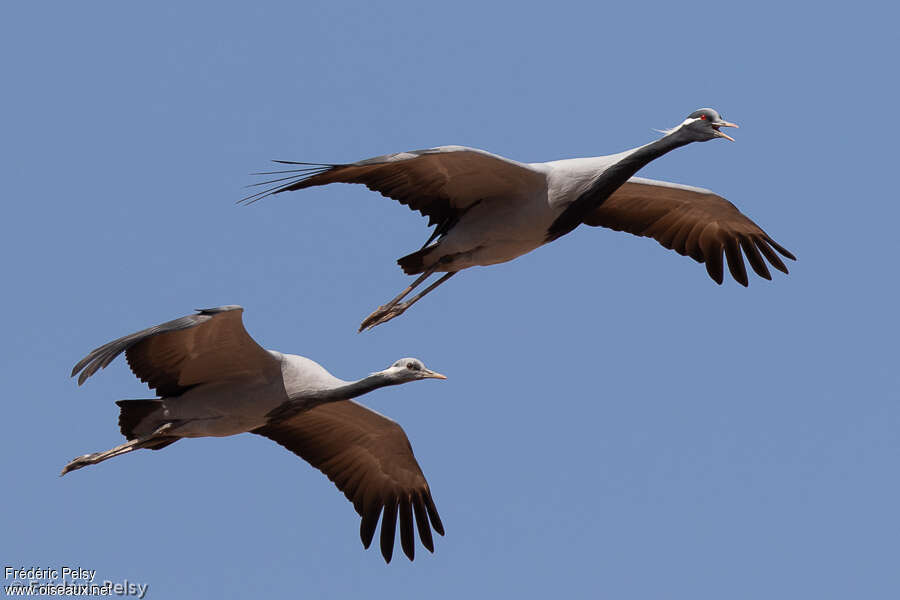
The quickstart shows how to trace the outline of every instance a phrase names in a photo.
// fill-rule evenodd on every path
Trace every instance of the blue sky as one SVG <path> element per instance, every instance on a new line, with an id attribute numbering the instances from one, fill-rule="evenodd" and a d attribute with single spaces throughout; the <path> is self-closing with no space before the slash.
<path id="1" fill-rule="evenodd" d="M 3 369 L 4 566 L 77 566 L 97 570 L 97 578 L 149 583 L 149 598 L 295 597 L 454 598 L 495 594 L 519 598 L 895 598 L 900 588 L 897 560 L 900 444 L 896 198 L 896 8 L 866 1 L 840 6 L 773 3 L 478 3 L 256 3 L 251 7 L 67 3 L 6 6 L 0 24 L 4 85 L 3 157 L 7 211 L 0 238 L 5 267 Z M 799 258 L 789 275 L 715 286 L 702 267 L 645 239 L 587 227 L 512 263 L 465 271 L 399 319 L 358 336 L 358 322 L 408 283 L 393 261 L 426 240 L 424 219 L 360 186 L 337 186 L 283 195 L 246 207 L 233 204 L 270 158 L 336 162 L 443 144 L 471 145 L 527 162 L 613 153 L 648 142 L 703 105 L 740 124 L 735 142 L 692 144 L 649 165 L 640 175 L 710 188 L 731 200 Z M 140 452 L 58 479 L 59 469 L 73 456 L 119 444 L 115 399 L 150 397 L 121 359 L 79 389 L 67 375 L 73 364 L 96 345 L 199 307 L 242 303 L 248 330 L 266 347 L 310 356 L 344 379 L 358 378 L 411 354 L 451 378 L 380 390 L 363 401 L 403 424 L 430 483 L 448 534 L 411 564 L 398 554 L 390 566 L 359 545 L 357 515 L 330 482 L 293 455 L 257 436 L 185 441 L 159 452 Z"/>

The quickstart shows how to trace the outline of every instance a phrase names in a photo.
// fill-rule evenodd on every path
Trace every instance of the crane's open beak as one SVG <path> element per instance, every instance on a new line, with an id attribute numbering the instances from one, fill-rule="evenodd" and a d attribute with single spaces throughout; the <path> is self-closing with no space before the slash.
<path id="1" fill-rule="evenodd" d="M 740 127 L 737 124 L 725 121 L 719 121 L 712 124 L 713 127 L 716 133 L 716 136 L 727 139 L 733 142 L 736 141 L 732 137 L 718 130 L 721 127 L 732 127 L 736 128 Z"/>
<path id="2" fill-rule="evenodd" d="M 448 378 L 444 375 L 427 369 L 425 369 L 421 375 L 425 378 L 429 378 L 442 379 L 446 380 Z"/>

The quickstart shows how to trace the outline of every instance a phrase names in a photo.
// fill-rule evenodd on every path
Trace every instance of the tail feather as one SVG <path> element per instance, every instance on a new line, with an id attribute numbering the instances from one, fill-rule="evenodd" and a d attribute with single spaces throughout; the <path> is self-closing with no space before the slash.
<path id="1" fill-rule="evenodd" d="M 400 266 L 407 275 L 411 275 L 423 273 L 425 270 L 424 261 L 425 255 L 431 250 L 430 246 L 429 248 L 423 248 L 417 251 L 407 255 L 397 260 L 398 265 Z"/>
<path id="2" fill-rule="evenodd" d="M 161 400 L 151 399 L 137 399 L 135 400 L 120 400 L 115 403 L 120 407 L 119 425 L 120 431 L 127 440 L 131 440 L 137 437 L 134 433 L 135 428 L 148 416 L 161 407 Z"/>

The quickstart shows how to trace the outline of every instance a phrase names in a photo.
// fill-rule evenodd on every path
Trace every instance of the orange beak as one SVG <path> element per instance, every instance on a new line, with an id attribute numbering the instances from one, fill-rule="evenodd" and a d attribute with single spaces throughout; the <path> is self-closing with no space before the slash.
<path id="1" fill-rule="evenodd" d="M 716 132 L 716 136 L 722 138 L 727 139 L 733 142 L 736 141 L 732 137 L 720 131 L 719 132 L 719 127 L 731 127 L 736 128 L 740 127 L 737 124 L 725 121 L 720 121 L 713 124 L 713 126 Z"/>

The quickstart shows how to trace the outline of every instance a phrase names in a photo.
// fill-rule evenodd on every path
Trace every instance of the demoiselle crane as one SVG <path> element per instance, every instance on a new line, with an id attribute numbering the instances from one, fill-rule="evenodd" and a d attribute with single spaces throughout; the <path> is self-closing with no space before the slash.
<path id="1" fill-rule="evenodd" d="M 428 485 L 402 428 L 396 422 L 350 400 L 378 388 L 427 378 L 446 379 L 414 358 L 402 358 L 386 369 L 354 382 L 339 380 L 314 361 L 304 357 L 261 348 L 243 328 L 241 306 L 224 306 L 205 310 L 114 340 L 90 352 L 71 371 L 80 384 L 123 352 L 134 374 L 158 393 L 160 399 L 120 400 L 119 426 L 127 442 L 110 450 L 80 456 L 67 464 L 60 475 L 139 449 L 161 449 L 183 438 L 228 436 L 248 432 L 266 436 L 306 460 L 333 481 L 362 517 L 360 533 L 364 547 L 369 548 L 382 513 L 380 544 L 385 561 L 391 562 L 398 514 L 402 549 L 411 561 L 415 550 L 413 526 L 416 522 L 421 543 L 433 553 L 432 528 L 441 535 L 445 534 Z"/>
<path id="2" fill-rule="evenodd" d="M 525 164 L 474 148 L 447 146 L 381 156 L 347 164 L 325 164 L 277 161 L 297 168 L 256 174 L 286 176 L 253 185 L 275 185 L 242 200 L 250 203 L 272 194 L 334 183 L 359 183 L 424 214 L 435 228 L 421 249 L 397 260 L 406 274 L 421 276 L 390 302 L 378 308 L 360 324 L 361 331 L 393 319 L 460 270 L 479 265 L 489 265 L 509 261 L 571 232 L 582 223 L 654 238 L 665 247 L 704 263 L 711 278 L 719 284 L 723 282 L 723 251 L 733 278 L 746 287 L 748 278 L 741 250 L 758 276 L 772 279 L 763 256 L 779 271 L 789 272 L 776 252 L 790 259 L 796 258 L 727 200 L 705 189 L 632 176 L 644 165 L 670 151 L 693 142 L 722 138 L 735 141 L 719 129 L 738 126 L 722 119 L 716 110 L 705 108 L 692 112 L 682 123 L 654 142 L 613 155 Z M 435 272 L 446 273 L 407 302 L 400 301 Z"/>

